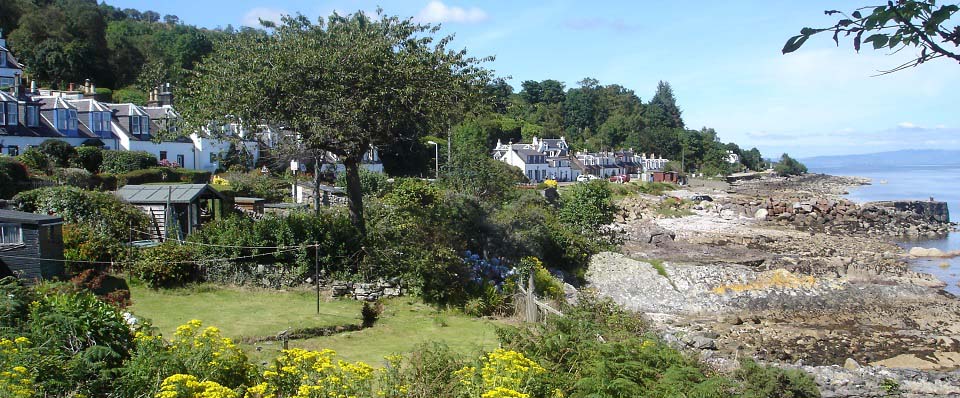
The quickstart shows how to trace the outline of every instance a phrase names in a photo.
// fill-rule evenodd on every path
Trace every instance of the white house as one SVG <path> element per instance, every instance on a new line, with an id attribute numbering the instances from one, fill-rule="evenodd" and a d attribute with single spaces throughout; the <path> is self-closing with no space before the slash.
<path id="1" fill-rule="evenodd" d="M 740 162 L 740 155 L 731 150 L 727 150 L 726 153 L 726 161 L 730 164 L 735 164 Z"/>
<path id="2" fill-rule="evenodd" d="M 6 41 L 2 35 L 2 31 L 0 31 L 0 90 L 6 90 L 12 87 L 19 86 L 21 78 L 23 74 L 23 67 L 6 47 Z"/>
<path id="3" fill-rule="evenodd" d="M 580 172 L 571 161 L 569 154 L 569 147 L 564 137 L 553 139 L 540 139 L 533 137 L 531 143 L 513 144 L 514 143 L 503 144 L 499 139 L 493 151 L 494 159 L 501 161 L 515 167 L 520 168 L 531 182 L 541 182 L 547 179 L 554 179 L 560 181 L 574 181 Z"/>

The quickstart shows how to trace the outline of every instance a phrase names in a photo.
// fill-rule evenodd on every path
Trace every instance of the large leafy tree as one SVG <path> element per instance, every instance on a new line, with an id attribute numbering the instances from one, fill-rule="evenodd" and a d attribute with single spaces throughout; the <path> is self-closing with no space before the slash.
<path id="1" fill-rule="evenodd" d="M 853 38 L 853 46 L 857 52 L 863 43 L 870 43 L 874 49 L 886 49 L 897 52 L 909 47 L 919 48 L 920 53 L 909 61 L 883 72 L 888 73 L 919 65 L 933 59 L 946 57 L 960 63 L 960 26 L 950 23 L 950 19 L 960 8 L 955 4 L 937 5 L 936 0 L 897 0 L 881 5 L 861 7 L 848 14 L 837 10 L 824 11 L 826 15 L 838 15 L 842 17 L 833 26 L 821 28 L 803 28 L 799 34 L 790 38 L 785 44 L 782 50 L 784 54 L 796 51 L 812 36 L 822 33 L 833 33 L 833 39 L 839 46 L 840 36 Z"/>
<path id="2" fill-rule="evenodd" d="M 238 121 L 249 126 L 268 125 L 294 132 L 296 145 L 312 151 L 325 151 L 338 155 L 345 167 L 351 220 L 360 231 L 365 231 L 359 170 L 363 155 L 371 149 L 417 138 L 423 132 L 444 131 L 483 94 L 485 86 L 491 81 L 491 72 L 479 66 L 485 60 L 468 57 L 465 50 L 455 51 L 448 49 L 451 37 L 435 37 L 438 27 L 385 15 L 380 10 L 374 18 L 360 12 L 344 16 L 335 14 L 314 24 L 304 16 L 287 17 L 270 33 L 245 31 L 225 40 L 197 68 L 195 77 L 188 82 L 182 108 L 188 122 L 197 127 Z"/>

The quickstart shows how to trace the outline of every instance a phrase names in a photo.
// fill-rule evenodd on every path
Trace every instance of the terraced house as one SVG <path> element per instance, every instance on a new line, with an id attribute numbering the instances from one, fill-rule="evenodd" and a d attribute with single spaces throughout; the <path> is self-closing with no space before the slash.
<path id="1" fill-rule="evenodd" d="M 632 150 L 589 152 L 578 152 L 571 154 L 569 146 L 564 137 L 557 139 L 541 139 L 533 136 L 531 143 L 503 144 L 499 139 L 493 151 L 493 158 L 522 170 L 531 182 L 541 182 L 547 179 L 553 179 L 559 181 L 575 181 L 579 175 L 591 175 L 602 178 L 618 175 L 631 174 L 646 181 L 651 180 L 648 176 L 651 172 L 664 169 L 668 160 L 653 154 L 637 153 Z"/>

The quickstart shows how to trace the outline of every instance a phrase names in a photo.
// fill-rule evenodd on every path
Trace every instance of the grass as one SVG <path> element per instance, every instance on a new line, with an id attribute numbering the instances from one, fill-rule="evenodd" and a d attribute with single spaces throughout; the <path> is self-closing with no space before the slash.
<path id="1" fill-rule="evenodd" d="M 674 290 L 678 290 L 675 284 L 669 276 L 666 270 L 664 265 L 664 261 L 660 259 L 642 259 L 641 261 L 647 262 L 656 270 L 657 274 L 667 279 L 670 284 Z"/>
<path id="2" fill-rule="evenodd" d="M 288 346 L 313 350 L 327 348 L 335 350 L 344 360 L 355 361 L 363 361 L 374 366 L 382 365 L 384 356 L 392 354 L 404 354 L 413 351 L 418 345 L 428 342 L 443 342 L 456 352 L 466 355 L 476 355 L 482 350 L 491 350 L 497 347 L 498 341 L 495 331 L 495 327 L 504 323 L 471 317 L 450 311 L 443 311 L 438 314 L 434 308 L 417 302 L 410 298 L 398 298 L 386 302 L 384 311 L 374 327 L 358 331 L 342 333 L 337 335 L 290 341 Z M 250 354 L 257 363 L 261 363 L 275 357 L 280 348 L 278 343 L 261 345 L 262 351 Z"/>
<path id="3" fill-rule="evenodd" d="M 286 329 L 359 323 L 361 303 L 352 301 L 327 301 L 321 303 L 321 314 L 316 314 L 316 293 L 305 291 L 280 291 L 260 289 L 228 288 L 211 285 L 199 285 L 190 288 L 155 290 L 142 286 L 131 286 L 131 297 L 134 303 L 129 310 L 138 316 L 147 318 L 166 336 L 170 336 L 177 327 L 192 319 L 199 319 L 206 325 L 219 327 L 226 336 L 234 338 L 261 336 L 273 336 Z"/>
<path id="4" fill-rule="evenodd" d="M 351 324 L 359 324 L 361 303 L 350 300 L 321 301 L 321 315 L 316 315 L 316 293 L 305 291 L 283 291 L 200 285 L 190 288 L 163 290 L 153 290 L 140 286 L 131 286 L 133 305 L 130 310 L 138 316 L 147 318 L 166 336 L 170 336 L 178 326 L 192 319 L 199 319 L 206 325 L 219 327 L 226 336 L 234 338 L 257 336 L 273 336 L 284 329 Z M 459 353 L 472 355 L 478 352 L 495 348 L 498 342 L 494 327 L 502 322 L 474 318 L 452 311 L 439 311 L 414 299 L 405 297 L 386 301 L 379 321 L 371 328 L 329 336 L 289 341 L 289 348 L 321 349 L 326 348 L 335 350 L 343 360 L 363 361 L 375 366 L 381 364 L 384 356 L 396 353 L 402 354 L 411 352 L 418 344 L 434 341 L 443 342 Z M 281 345 L 278 341 L 240 345 L 255 363 L 269 362 L 278 355 Z"/>

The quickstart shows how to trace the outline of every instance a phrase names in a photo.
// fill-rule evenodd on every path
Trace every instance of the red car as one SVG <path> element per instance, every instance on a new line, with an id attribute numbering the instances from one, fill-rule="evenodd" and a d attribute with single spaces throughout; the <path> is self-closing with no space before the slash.
<path id="1" fill-rule="evenodd" d="M 628 174 L 625 174 L 621 175 L 616 175 L 609 177 L 609 181 L 612 182 L 621 183 L 625 183 L 630 182 L 630 178 Z"/>

